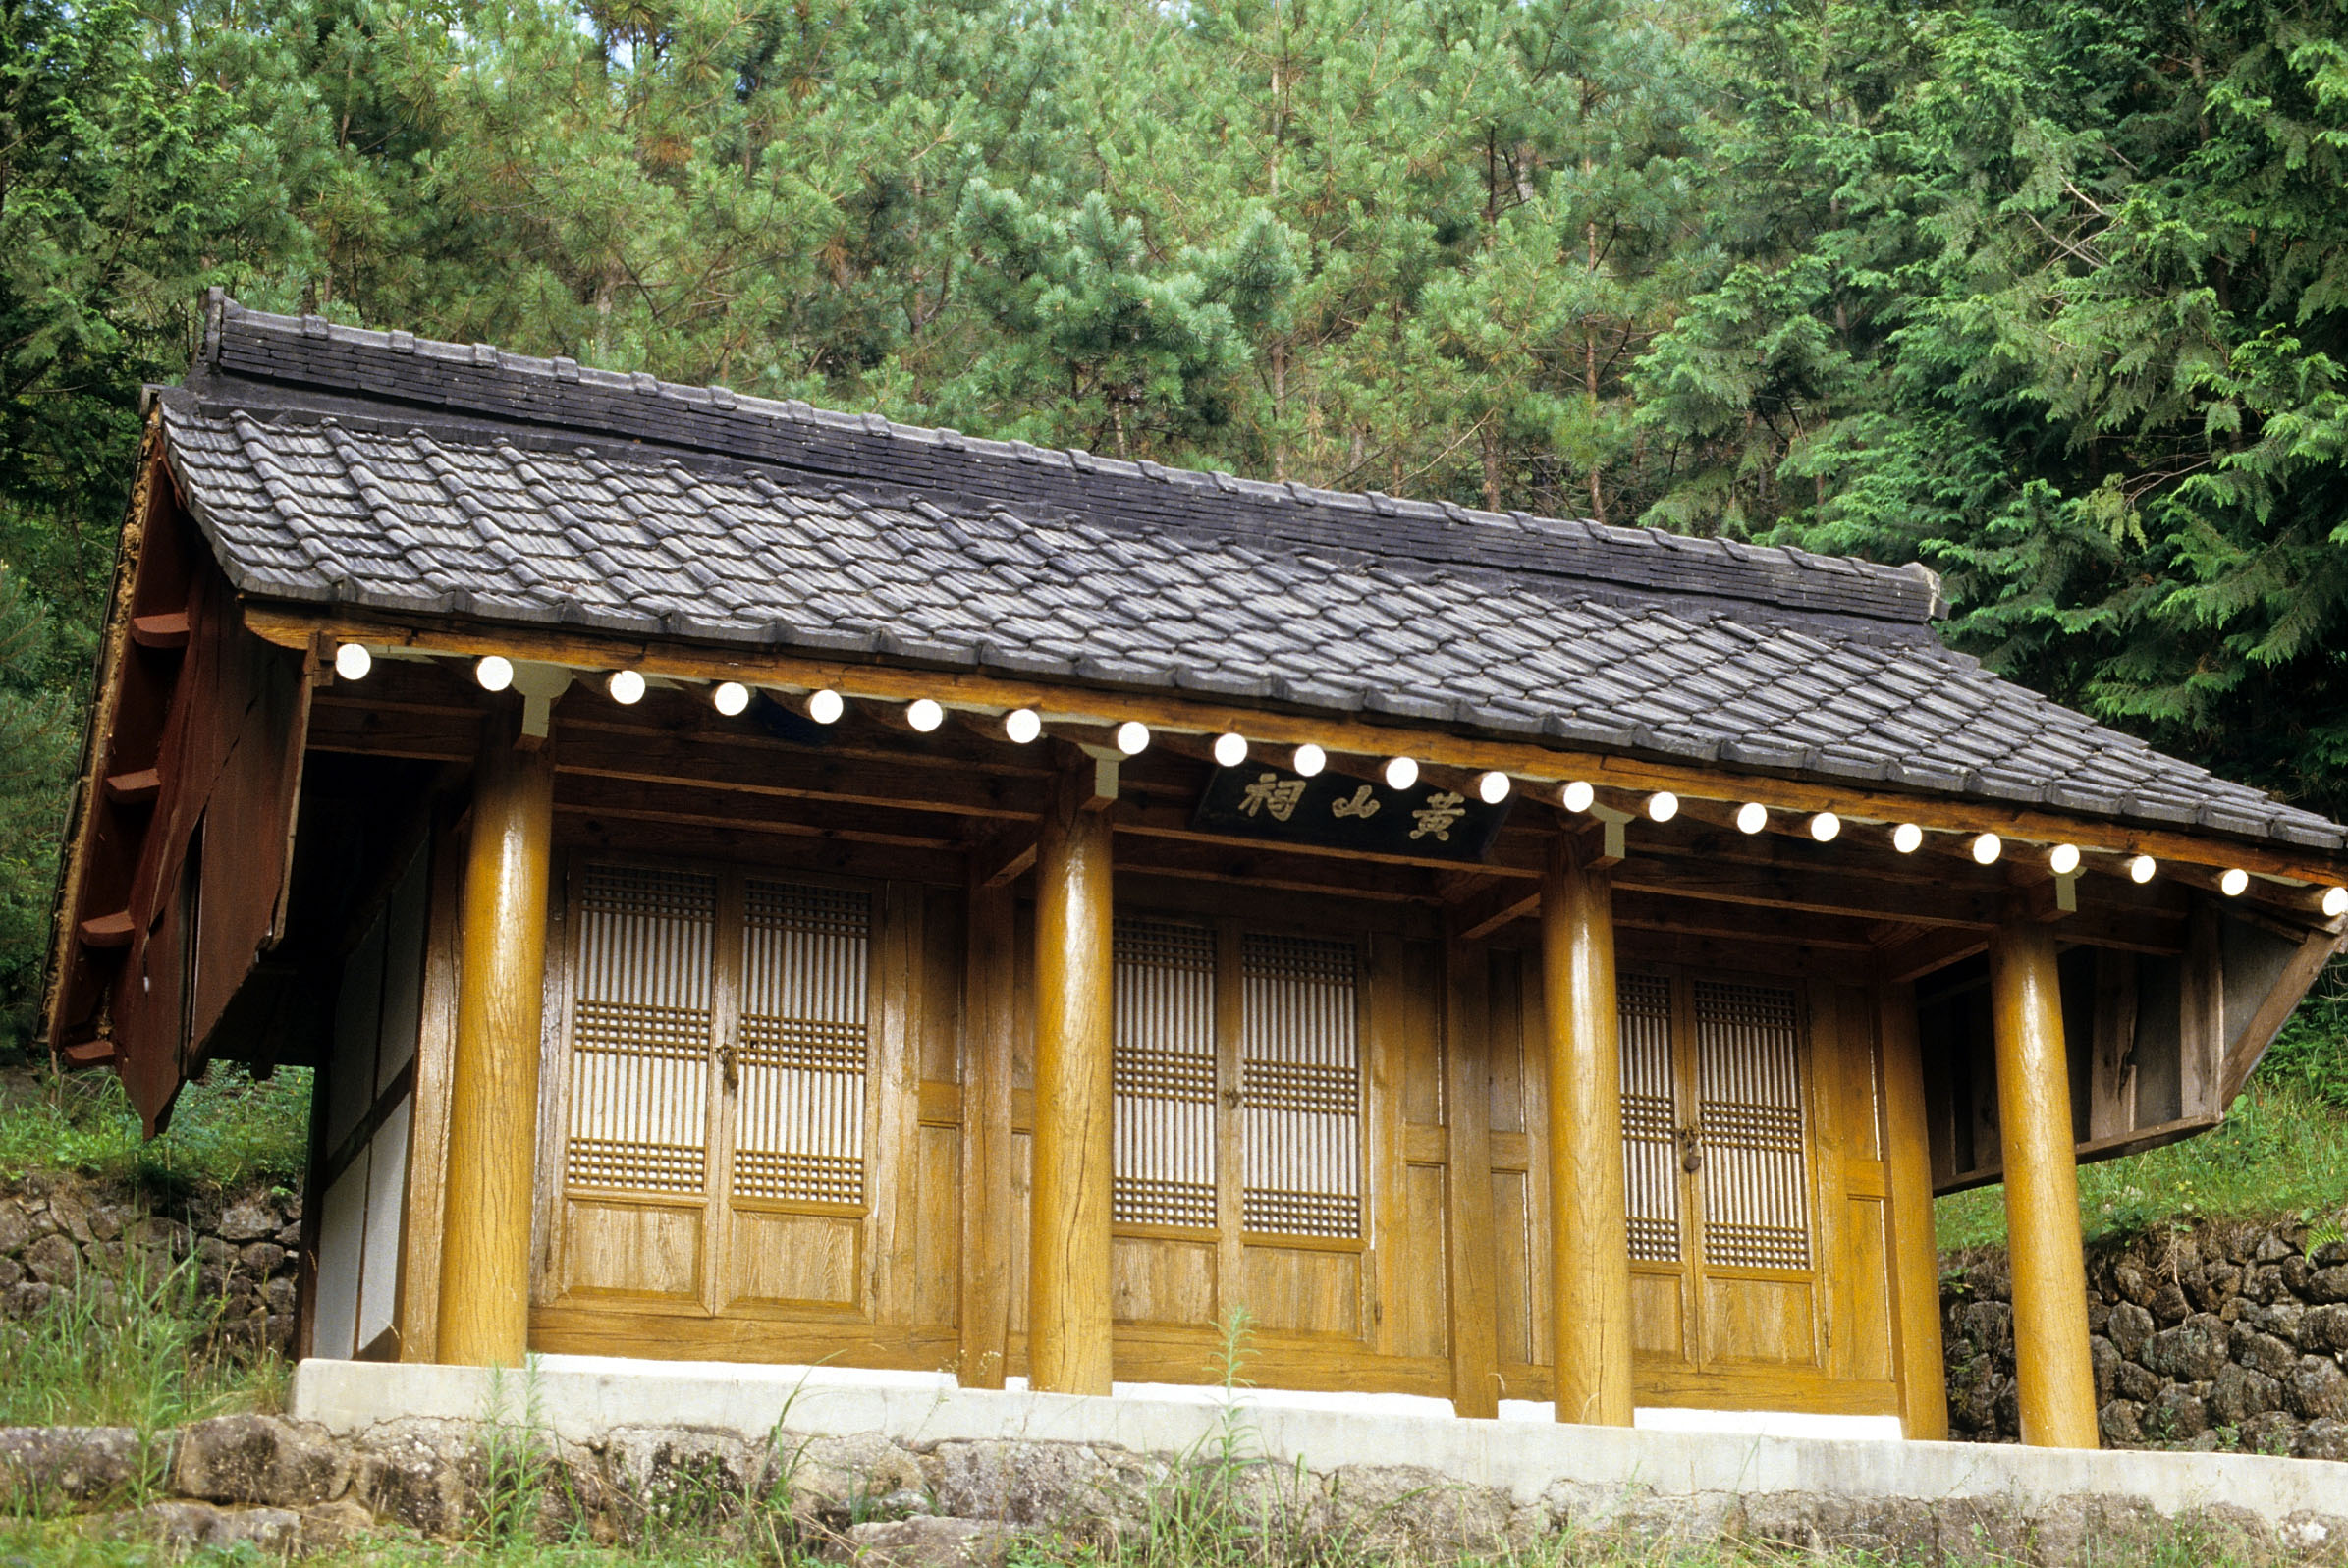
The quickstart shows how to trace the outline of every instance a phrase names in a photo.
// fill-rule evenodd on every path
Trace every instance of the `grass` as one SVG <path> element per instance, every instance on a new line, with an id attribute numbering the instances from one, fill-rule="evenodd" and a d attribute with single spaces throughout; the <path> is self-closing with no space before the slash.
<path id="1" fill-rule="evenodd" d="M 2263 1078 L 2236 1102 L 2224 1125 L 2186 1142 L 2080 1167 L 2079 1186 L 2083 1228 L 2091 1241 L 2208 1220 L 2318 1219 L 2348 1207 L 2348 1116 L 2290 1078 L 2267 1082 Z M 1935 1205 L 1937 1241 L 1942 1250 L 2004 1244 L 2006 1237 L 2002 1185 L 1995 1184 L 1938 1199 Z"/>
<path id="2" fill-rule="evenodd" d="M 193 1259 L 156 1268 L 134 1262 L 118 1278 L 56 1292 L 45 1308 L 19 1322 L 0 1325 L 0 1425 L 126 1425 L 145 1434 L 231 1410 L 273 1409 L 282 1404 L 287 1368 L 272 1353 L 233 1351 L 215 1337 L 225 1304 L 203 1298 Z"/>
<path id="3" fill-rule="evenodd" d="M 306 1153 L 312 1072 L 305 1068 L 281 1068 L 267 1080 L 254 1080 L 240 1066 L 225 1063 L 182 1090 L 166 1134 L 147 1141 L 117 1076 L 103 1072 L 55 1074 L 41 1068 L 0 1072 L 0 1180 L 16 1180 L 34 1170 L 63 1171 L 166 1193 L 270 1184 L 289 1187 L 300 1180 Z"/>

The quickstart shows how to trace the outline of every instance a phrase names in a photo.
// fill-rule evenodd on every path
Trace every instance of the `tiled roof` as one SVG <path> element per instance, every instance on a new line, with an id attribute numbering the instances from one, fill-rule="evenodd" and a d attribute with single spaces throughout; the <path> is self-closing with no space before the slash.
<path id="1" fill-rule="evenodd" d="M 162 393 L 167 460 L 234 583 L 255 597 L 924 663 L 1396 716 L 1570 745 L 1872 782 L 2338 848 L 2342 830 L 2105 729 L 1941 647 L 1929 628 L 1938 589 L 1929 572 L 1658 533 L 1273 485 L 998 443 L 502 353 L 240 310 L 222 310 L 188 385 Z"/>

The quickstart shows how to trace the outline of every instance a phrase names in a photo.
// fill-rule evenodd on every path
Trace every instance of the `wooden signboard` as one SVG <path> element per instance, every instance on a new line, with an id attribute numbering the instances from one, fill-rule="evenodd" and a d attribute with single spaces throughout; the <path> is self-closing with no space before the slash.
<path id="1" fill-rule="evenodd" d="M 1488 805 L 1456 788 L 1423 780 L 1405 791 L 1328 771 L 1310 779 L 1271 765 L 1251 761 L 1234 768 L 1216 768 L 1200 798 L 1192 826 L 1204 832 L 1320 846 L 1475 862 L 1483 860 L 1512 802 Z"/>

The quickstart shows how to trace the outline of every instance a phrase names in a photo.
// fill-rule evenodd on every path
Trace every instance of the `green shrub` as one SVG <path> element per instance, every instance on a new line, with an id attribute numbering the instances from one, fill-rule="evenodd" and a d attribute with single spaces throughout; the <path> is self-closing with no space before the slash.
<path id="1" fill-rule="evenodd" d="M 312 1073 L 306 1068 L 280 1068 L 270 1079 L 254 1080 L 241 1065 L 223 1064 L 182 1090 L 167 1133 L 147 1141 L 118 1078 L 110 1073 L 53 1074 L 45 1070 L 13 1075 L 0 1088 L 0 1179 L 16 1180 L 32 1170 L 63 1171 L 164 1190 L 224 1189 L 266 1183 L 290 1187 L 300 1181 L 305 1163 Z"/>

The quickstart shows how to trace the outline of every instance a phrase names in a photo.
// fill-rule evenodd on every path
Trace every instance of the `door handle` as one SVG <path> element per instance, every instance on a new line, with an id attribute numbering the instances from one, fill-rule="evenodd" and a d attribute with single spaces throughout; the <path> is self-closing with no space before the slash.
<path id="1" fill-rule="evenodd" d="M 731 1038 L 719 1044 L 718 1054 L 723 1084 L 726 1091 L 731 1093 L 738 1089 L 738 1055 L 736 1044 Z"/>
<path id="2" fill-rule="evenodd" d="M 1701 1170 L 1704 1161 L 1704 1153 L 1701 1142 L 1700 1128 L 1692 1124 L 1679 1129 L 1677 1135 L 1683 1171 L 1691 1175 Z"/>

